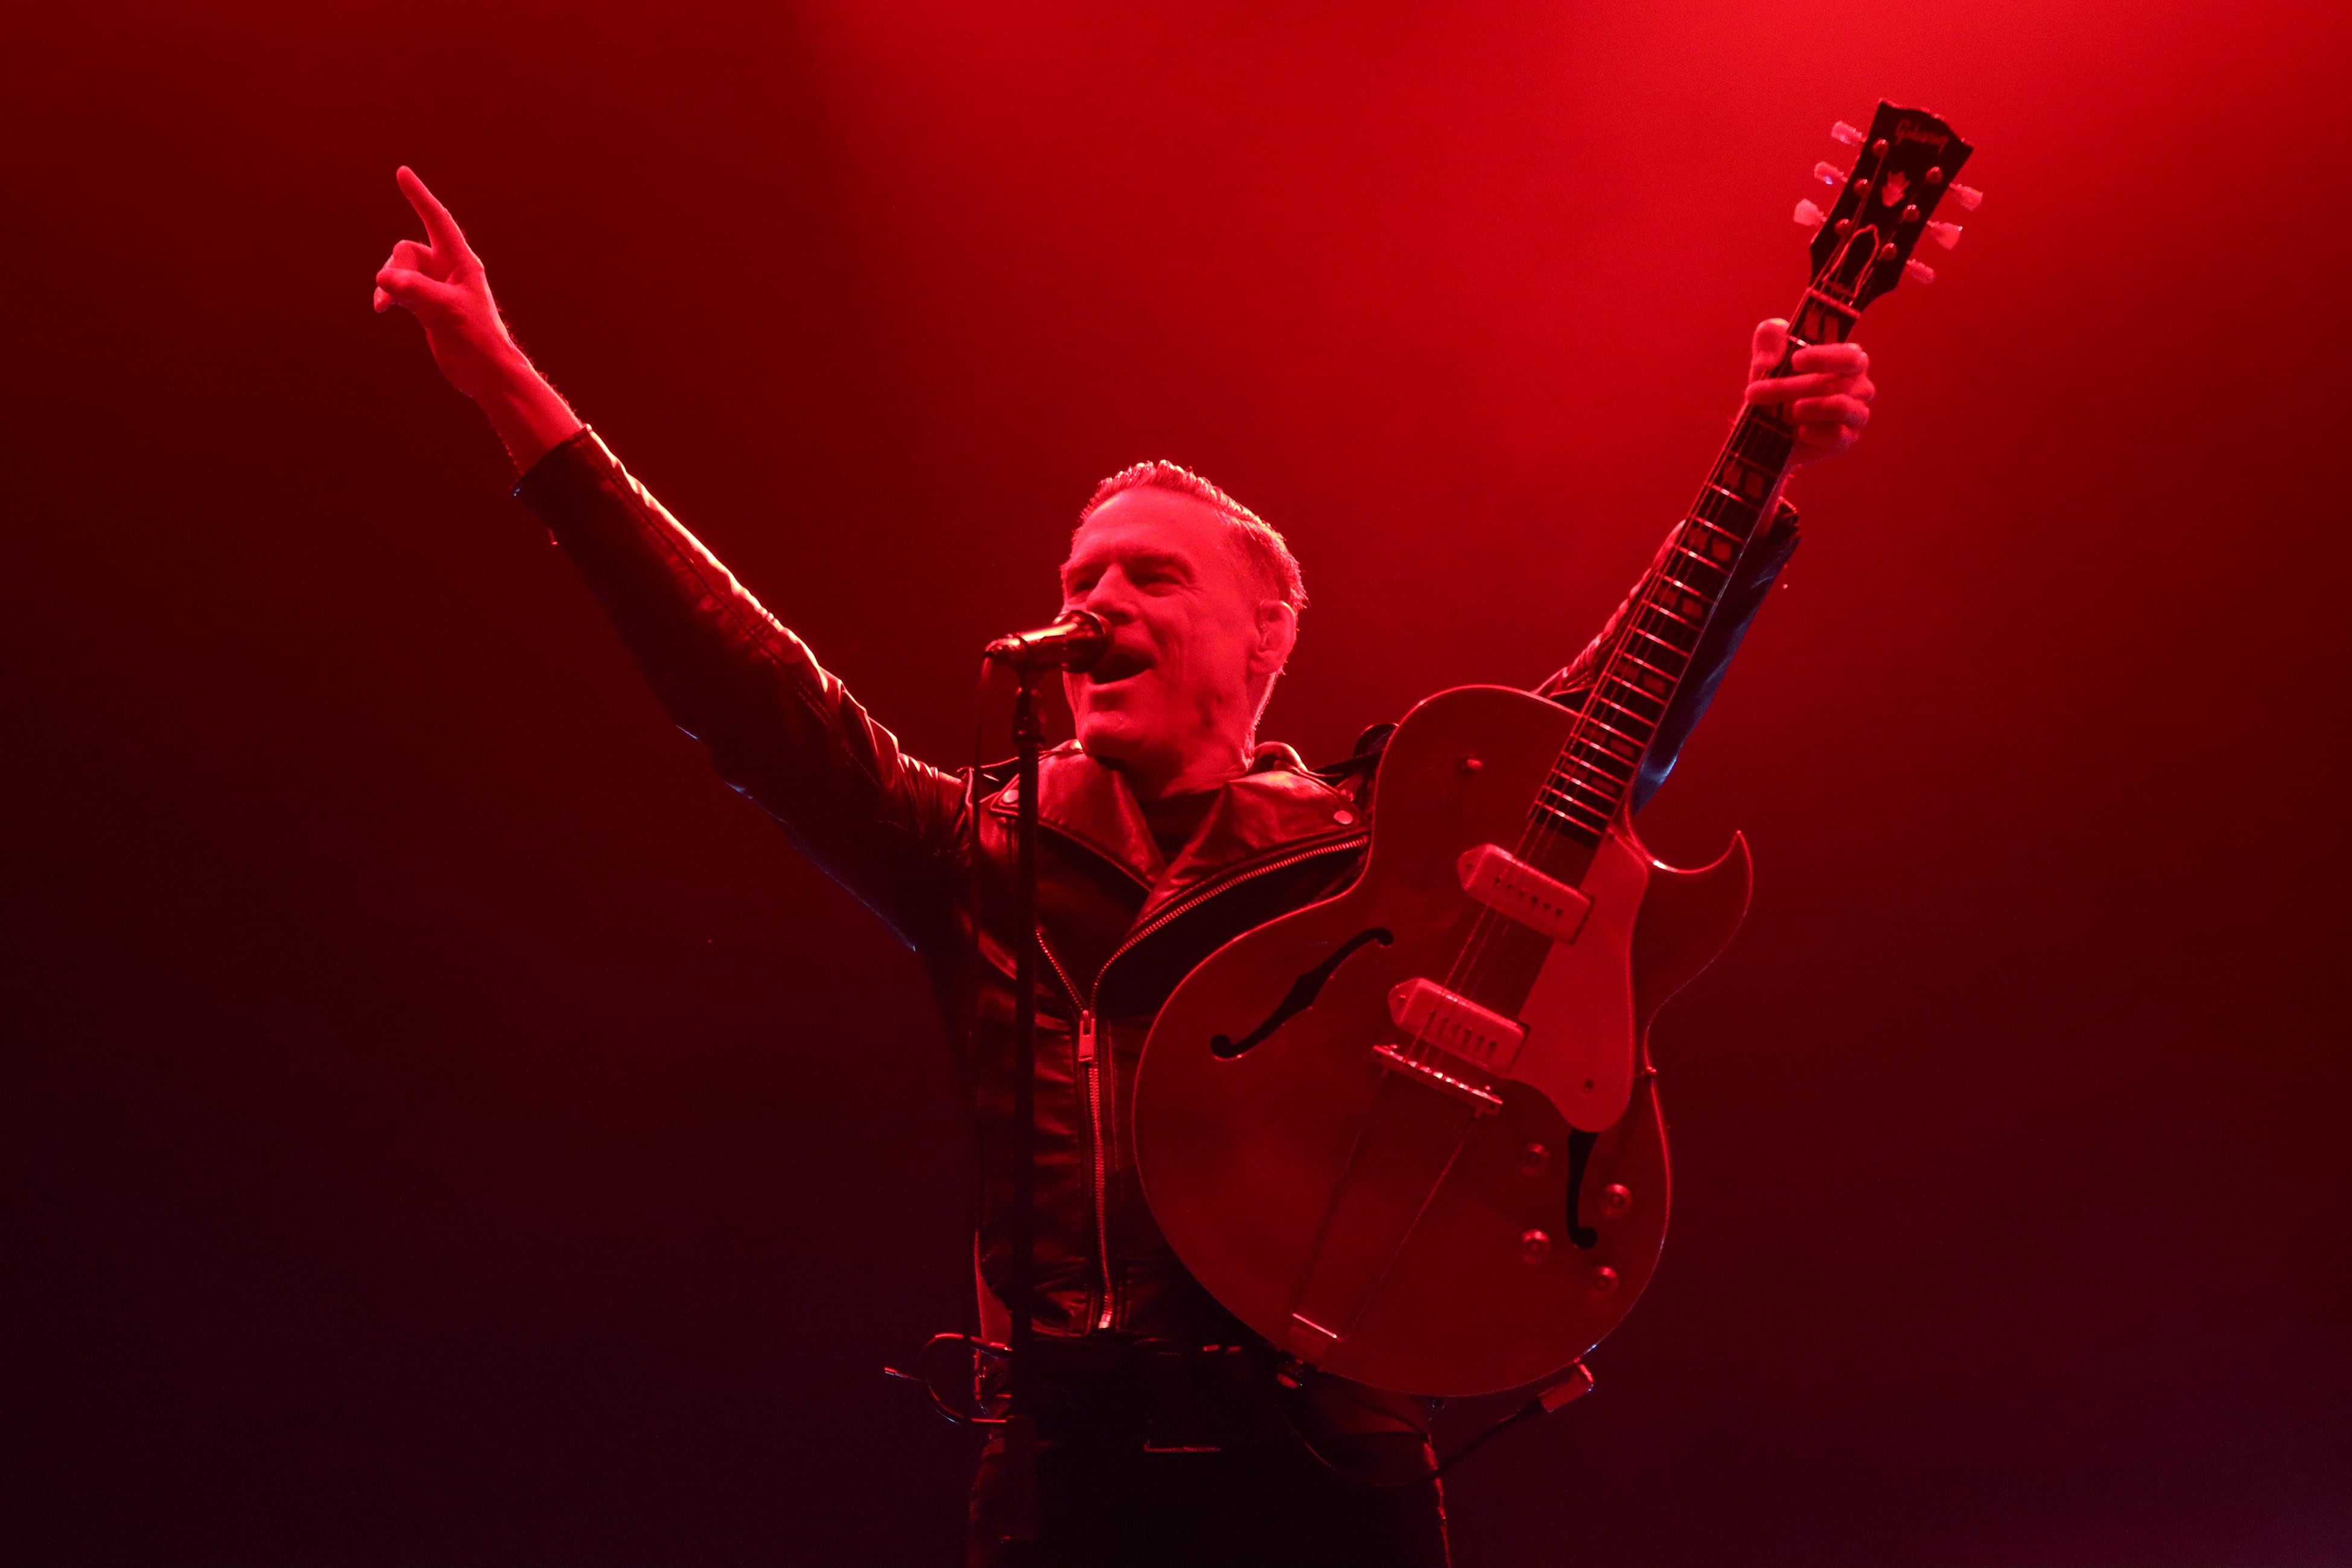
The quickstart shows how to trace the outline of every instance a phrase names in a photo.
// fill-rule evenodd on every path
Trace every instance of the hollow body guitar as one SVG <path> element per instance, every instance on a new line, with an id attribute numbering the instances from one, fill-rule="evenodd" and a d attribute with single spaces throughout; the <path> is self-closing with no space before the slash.
<path id="1" fill-rule="evenodd" d="M 1727 945 L 1748 904 L 1751 865 L 1742 839 L 1704 870 L 1676 871 L 1653 859 L 1630 825 L 1631 785 L 1742 557 L 1775 504 L 1793 452 L 1794 431 L 1755 407 L 1741 415 L 1696 503 L 1636 592 L 1580 709 L 1508 687 L 1459 687 L 1422 702 L 1396 727 L 1378 768 L 1366 865 L 1349 889 L 1238 936 L 1201 962 L 1161 1007 L 1139 1064 L 1134 1109 L 1137 1156 L 1151 1211 L 1178 1255 L 1213 1294 L 1254 1331 L 1323 1370 L 1385 1388 L 1450 1397 L 1506 1390 L 1547 1379 L 1578 1359 L 1623 1318 L 1653 1276 L 1668 1221 L 1669 1181 L 1664 1131 L 1645 1036 L 1658 1007 Z M 1931 114 L 1881 104 L 1867 133 L 1840 124 L 1833 135 L 1858 152 L 1853 171 L 1817 170 L 1840 189 L 1830 211 L 1802 203 L 1798 218 L 1814 230 L 1811 281 L 1791 319 L 1790 347 L 1846 339 L 1865 306 L 1905 277 L 1931 277 L 1909 255 L 1923 234 L 1950 245 L 1958 228 L 1928 219 L 1944 196 L 1973 208 L 1978 194 L 1952 180 L 1971 150 Z"/>
<path id="2" fill-rule="evenodd" d="M 1664 1127 L 1641 1037 L 1657 1006 L 1727 944 L 1747 906 L 1750 873 L 1744 842 L 1697 873 L 1660 866 L 1620 821 L 1591 848 L 1580 888 L 1492 896 L 1546 899 L 1577 923 L 1572 940 L 1555 941 L 1473 897 L 1464 882 L 1517 840 L 1578 716 L 1522 690 L 1467 686 L 1429 698 L 1402 722 L 1382 757 L 1368 863 L 1351 889 L 1238 937 L 1202 963 L 1164 1005 L 1143 1056 L 1137 1092 L 1137 1137 L 1153 1213 L 1177 1252 L 1226 1307 L 1267 1338 L 1336 1374 L 1414 1393 L 1465 1395 L 1528 1384 L 1573 1360 L 1615 1325 L 1649 1280 L 1663 1242 L 1669 1196 Z M 1460 996 L 1462 954 L 1484 954 L 1483 1004 Z M 1505 1016 L 1494 979 L 1523 978 L 1524 999 Z"/>

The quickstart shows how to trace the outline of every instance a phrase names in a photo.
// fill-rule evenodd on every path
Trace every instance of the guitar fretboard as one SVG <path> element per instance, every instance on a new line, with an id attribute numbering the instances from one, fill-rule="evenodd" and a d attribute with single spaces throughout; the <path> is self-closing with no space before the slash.
<path id="1" fill-rule="evenodd" d="M 1775 413 L 1753 406 L 1741 413 L 1692 507 L 1676 526 L 1661 557 L 1637 586 L 1578 723 L 1533 807 L 1533 821 L 1588 846 L 1595 844 L 1626 800 L 1656 730 L 1688 673 L 1701 639 L 1735 578 L 1738 563 L 1773 507 L 1794 451 L 1795 431 Z M 1791 328 L 1790 351 L 1818 341 L 1842 341 L 1851 333 L 1857 313 L 1810 289 Z M 1774 375 L 1789 373 L 1786 355 Z"/>

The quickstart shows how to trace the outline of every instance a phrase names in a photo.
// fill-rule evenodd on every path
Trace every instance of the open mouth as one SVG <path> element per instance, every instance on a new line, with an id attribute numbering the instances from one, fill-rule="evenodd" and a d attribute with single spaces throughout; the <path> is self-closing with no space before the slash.
<path id="1" fill-rule="evenodd" d="M 1114 647 L 1087 673 L 1089 684 L 1097 686 L 1114 684 L 1129 679 L 1150 667 L 1150 660 L 1130 649 Z"/>

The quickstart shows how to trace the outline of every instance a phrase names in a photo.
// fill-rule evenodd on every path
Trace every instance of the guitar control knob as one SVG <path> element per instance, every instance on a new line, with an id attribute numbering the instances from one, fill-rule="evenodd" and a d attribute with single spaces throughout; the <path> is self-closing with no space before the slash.
<path id="1" fill-rule="evenodd" d="M 1589 1289 L 1596 1295 L 1611 1295 L 1617 1290 L 1620 1282 L 1618 1273 L 1612 1268 L 1604 1265 L 1592 1269 L 1589 1280 Z"/>
<path id="2" fill-rule="evenodd" d="M 1602 1191 L 1600 1207 L 1603 1215 L 1610 1218 L 1622 1218 L 1630 1212 L 1633 1206 L 1633 1196 L 1629 1188 L 1621 1184 L 1611 1184 Z"/>
<path id="3" fill-rule="evenodd" d="M 1530 1141 L 1524 1145 L 1518 1158 L 1518 1167 L 1523 1174 L 1529 1176 L 1540 1174 L 1549 1164 L 1549 1151 L 1541 1141 Z"/>
<path id="4" fill-rule="evenodd" d="M 1520 1240 L 1519 1254 L 1522 1261 L 1528 1264 L 1539 1264 L 1548 1258 L 1551 1249 L 1551 1239 L 1546 1232 L 1538 1228 L 1532 1228 L 1523 1232 Z"/>

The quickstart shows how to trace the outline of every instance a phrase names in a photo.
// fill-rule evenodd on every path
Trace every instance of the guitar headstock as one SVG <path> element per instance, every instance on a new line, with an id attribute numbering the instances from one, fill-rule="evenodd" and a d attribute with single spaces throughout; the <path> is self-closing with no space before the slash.
<path id="1" fill-rule="evenodd" d="M 1930 112 L 1880 103 L 1866 132 L 1840 122 L 1832 130 L 1833 139 L 1856 151 L 1852 169 L 1843 170 L 1826 162 L 1816 165 L 1815 175 L 1839 191 L 1827 213 L 1811 201 L 1799 203 L 1796 221 L 1816 230 L 1811 249 L 1813 289 L 1857 313 L 1907 276 L 1923 284 L 1934 280 L 1933 269 L 1912 255 L 1923 236 L 1948 249 L 1959 239 L 1959 225 L 1933 218 L 1947 195 L 1960 210 L 1974 210 L 1981 193 L 1953 180 L 1973 149 Z"/>

